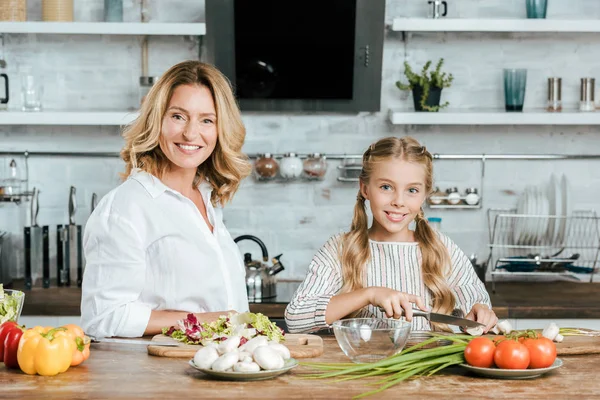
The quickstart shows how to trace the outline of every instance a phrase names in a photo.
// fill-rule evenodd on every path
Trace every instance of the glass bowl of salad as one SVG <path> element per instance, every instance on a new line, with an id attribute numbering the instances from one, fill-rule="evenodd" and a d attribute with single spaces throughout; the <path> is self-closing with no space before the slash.
<path id="1" fill-rule="evenodd" d="M 23 308 L 25 296 L 24 292 L 18 290 L 8 289 L 4 289 L 0 283 L 0 324 L 1 324 L 7 321 L 13 321 L 18 322 Z"/>
<path id="2" fill-rule="evenodd" d="M 405 321 L 393 319 L 369 318 L 352 318 L 333 322 L 333 329 L 336 339 L 342 351 L 355 363 L 364 363 L 375 362 L 398 353 L 404 348 L 411 330 L 411 323 Z"/>

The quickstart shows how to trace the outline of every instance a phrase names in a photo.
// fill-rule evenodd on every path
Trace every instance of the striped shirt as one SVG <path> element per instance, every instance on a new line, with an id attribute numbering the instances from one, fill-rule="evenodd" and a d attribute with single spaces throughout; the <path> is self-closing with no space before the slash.
<path id="1" fill-rule="evenodd" d="M 339 293 L 343 285 L 342 270 L 338 252 L 339 246 L 343 235 L 335 235 L 329 239 L 313 258 L 306 277 L 295 293 L 285 312 L 285 318 L 290 333 L 311 332 L 330 327 L 325 320 L 326 309 L 331 298 Z M 432 295 L 430 290 L 425 287 L 422 277 L 420 248 L 416 242 L 380 242 L 369 240 L 371 257 L 366 266 L 365 287 L 385 287 L 422 297 L 429 308 L 432 304 Z M 438 235 L 448 250 L 451 257 L 451 270 L 447 278 L 447 282 L 456 299 L 456 308 L 461 309 L 466 316 L 474 304 L 481 303 L 491 307 L 490 299 L 485 287 L 476 274 L 469 259 L 452 240 L 442 234 Z M 385 313 L 371 304 L 358 311 L 356 317 L 371 317 L 386 318 Z M 415 317 L 412 321 L 412 331 L 432 330 L 426 318 Z"/>

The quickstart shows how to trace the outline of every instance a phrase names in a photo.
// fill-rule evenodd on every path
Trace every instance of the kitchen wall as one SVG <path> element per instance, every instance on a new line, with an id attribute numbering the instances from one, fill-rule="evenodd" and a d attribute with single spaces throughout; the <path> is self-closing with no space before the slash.
<path id="1" fill-rule="evenodd" d="M 389 108 L 412 109 L 412 97 L 396 89 L 394 82 L 402 77 L 404 59 L 419 67 L 426 61 L 445 57 L 445 69 L 455 75 L 454 85 L 441 95 L 455 108 L 503 108 L 502 68 L 510 66 L 529 68 L 525 108 L 543 108 L 546 97 L 546 78 L 551 75 L 563 77 L 563 101 L 566 107 L 575 107 L 579 99 L 579 77 L 600 75 L 600 34 L 427 33 L 409 34 L 404 40 L 401 33 L 388 31 L 385 38 L 381 112 L 352 115 L 270 113 L 266 114 L 244 113 L 247 129 L 246 152 L 312 152 L 361 154 L 370 143 L 381 137 L 411 135 L 422 141 L 431 152 L 446 154 L 517 153 L 600 153 L 600 128 L 581 126 L 504 126 L 496 127 L 438 126 L 414 127 L 390 125 L 386 116 Z M 250 178 L 245 180 L 234 200 L 223 213 L 232 235 L 253 234 L 264 240 L 272 256 L 281 253 L 286 269 L 279 277 L 301 280 L 313 255 L 329 236 L 349 227 L 357 184 L 336 182 L 338 161 L 330 161 L 327 177 L 323 182 L 259 183 Z M 99 110 L 134 108 L 137 101 L 137 79 L 140 74 L 140 38 L 121 36 L 7 35 L 6 40 L 8 69 L 15 82 L 19 66 L 34 65 L 45 75 L 44 108 L 68 110 L 90 109 Z M 518 195 L 527 184 L 544 183 L 553 173 L 565 173 L 569 178 L 572 198 L 577 209 L 599 209 L 600 187 L 600 161 L 491 161 L 486 164 L 483 210 L 427 210 L 427 215 L 443 217 L 442 228 L 468 253 L 477 253 L 481 259 L 487 254 L 488 233 L 486 211 L 490 207 L 514 207 Z M 79 208 L 76 217 L 79 224 L 86 224 L 92 192 L 102 196 L 118 184 L 123 165 L 119 159 L 35 158 L 29 160 L 30 185 L 41 189 L 39 223 L 53 225 L 66 223 L 69 186 L 76 185 Z M 122 143 L 117 127 L 75 127 L 58 125 L 47 127 L 23 126 L 0 126 L 0 150 L 119 151 Z M 525 18 L 525 0 L 449 0 L 449 17 L 472 18 Z M 150 37 L 150 74 L 158 75 L 179 61 L 198 58 L 197 40 L 187 37 Z M 480 164 L 476 161 L 436 161 L 436 181 L 441 187 L 456 186 L 462 189 L 479 185 Z M 21 231 L 28 218 L 27 205 L 1 204 L 0 209 L 0 229 L 11 231 L 15 251 L 12 260 L 13 274 L 22 275 L 23 267 Z M 203 17 L 202 2 L 153 0 L 152 20 L 193 21 Z M 600 3 L 596 0 L 549 0 L 548 18 L 583 19 L 600 19 Z M 387 0 L 386 20 L 389 24 L 394 17 L 426 17 L 427 0 Z M 76 21 L 97 21 L 102 19 L 103 0 L 75 0 Z M 125 2 L 125 20 L 139 21 L 139 2 Z M 40 1 L 29 0 L 29 20 L 40 20 Z M 242 243 L 243 251 L 251 251 L 257 259 L 260 250 L 251 243 Z M 5 172 L 10 158 L 0 159 L 0 173 Z M 12 99 L 18 99 L 18 84 L 12 84 Z M 23 167 L 23 159 L 16 160 Z"/>

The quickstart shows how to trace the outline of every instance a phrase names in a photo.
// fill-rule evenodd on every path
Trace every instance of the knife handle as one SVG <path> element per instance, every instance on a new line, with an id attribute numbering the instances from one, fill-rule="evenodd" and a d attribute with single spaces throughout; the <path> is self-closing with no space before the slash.
<path id="1" fill-rule="evenodd" d="M 416 309 L 412 308 L 413 316 L 424 317 L 428 319 L 429 319 L 431 313 Z M 385 313 L 385 311 L 382 307 L 378 307 L 378 308 L 381 312 Z M 402 315 L 404 315 L 404 309 L 402 309 Z"/>
<path id="2" fill-rule="evenodd" d="M 70 225 L 75 225 L 75 215 L 77 207 L 76 198 L 76 188 L 73 186 L 70 187 L 69 202 L 69 221 Z"/>

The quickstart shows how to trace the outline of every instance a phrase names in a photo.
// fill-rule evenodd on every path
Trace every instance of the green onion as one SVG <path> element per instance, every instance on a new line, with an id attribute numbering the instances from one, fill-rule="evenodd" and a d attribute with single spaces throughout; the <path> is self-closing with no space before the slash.
<path id="1" fill-rule="evenodd" d="M 590 329 L 582 328 L 559 328 L 559 333 L 564 336 L 600 336 L 600 331 Z"/>
<path id="2" fill-rule="evenodd" d="M 467 335 L 453 335 L 449 336 L 433 333 L 432 337 L 397 354 L 373 363 L 362 364 L 346 363 L 318 363 L 304 362 L 300 364 L 325 372 L 304 375 L 308 379 L 330 379 L 335 378 L 333 382 L 338 382 L 370 377 L 379 376 L 382 378 L 370 385 L 380 385 L 378 388 L 359 395 L 354 398 L 360 398 L 379 393 L 409 378 L 419 376 L 430 376 L 445 368 L 465 362 L 464 351 L 468 343 L 474 337 Z M 441 340 L 452 341 L 450 345 L 425 349 L 421 348 Z"/>

